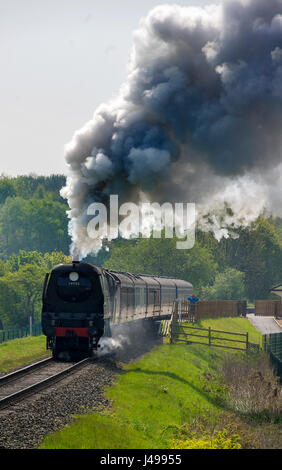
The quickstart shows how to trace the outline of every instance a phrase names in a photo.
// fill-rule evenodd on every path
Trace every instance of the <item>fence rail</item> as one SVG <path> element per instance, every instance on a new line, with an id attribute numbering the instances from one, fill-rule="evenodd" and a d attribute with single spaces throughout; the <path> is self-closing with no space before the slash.
<path id="1" fill-rule="evenodd" d="M 209 346 L 240 350 L 245 351 L 249 350 L 250 345 L 248 337 L 248 333 L 238 333 L 220 330 L 214 330 L 210 328 L 203 328 L 185 325 L 177 323 L 172 323 L 171 330 L 171 343 L 176 343 L 180 342 L 200 344 Z M 224 336 L 214 336 L 214 332 L 216 334 L 229 335 L 236 336 L 236 338 L 232 338 Z M 194 340 L 194 337 L 203 339 L 203 341 Z M 231 347 L 230 342 L 236 343 L 236 347 L 234 343 Z M 204 333 L 202 334 L 195 333 L 195 329 L 197 332 Z M 242 344 L 245 347 L 238 347 Z M 225 342 L 229 342 L 229 344 L 225 344 Z M 238 339 L 238 337 L 242 338 L 244 339 Z"/>
<path id="2" fill-rule="evenodd" d="M 169 336 L 170 334 L 171 320 L 163 320 L 160 322 L 160 326 L 159 333 L 160 335 L 166 337 L 164 336 Z"/>
<path id="3" fill-rule="evenodd" d="M 7 341 L 15 339 L 17 339 L 25 337 L 30 336 L 30 325 L 25 327 L 3 330 L 0 331 L 0 344 Z M 42 334 L 42 332 L 41 323 L 34 323 L 32 327 L 32 336 L 38 336 Z"/>
<path id="4" fill-rule="evenodd" d="M 244 351 L 248 351 L 251 349 L 256 350 L 260 349 L 258 344 L 250 343 L 248 333 L 240 333 L 214 329 L 185 325 L 185 322 L 195 323 L 197 319 L 196 309 L 189 309 L 187 301 L 174 301 L 172 313 L 170 320 L 161 321 L 160 332 L 161 336 L 169 336 L 170 340 L 170 343 L 191 343 Z M 193 338 L 200 338 L 204 341 L 197 341 Z M 232 342 L 237 344 L 230 346 Z"/>
<path id="5" fill-rule="evenodd" d="M 247 305 L 246 301 L 232 300 L 217 300 L 199 301 L 196 303 L 191 305 L 189 301 L 185 299 L 186 300 L 178 301 L 179 316 L 186 320 L 190 322 L 194 322 L 198 319 L 210 318 L 223 317 L 230 317 L 245 316 L 247 311 Z"/>

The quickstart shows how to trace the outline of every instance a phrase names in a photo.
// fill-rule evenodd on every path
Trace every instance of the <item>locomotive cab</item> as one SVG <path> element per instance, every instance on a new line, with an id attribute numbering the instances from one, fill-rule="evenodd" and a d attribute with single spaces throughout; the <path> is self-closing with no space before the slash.
<path id="1" fill-rule="evenodd" d="M 62 264 L 54 267 L 51 273 L 46 276 L 43 294 L 42 323 L 42 329 L 47 338 L 47 349 L 51 349 L 56 359 L 62 351 L 84 353 L 91 356 L 93 351 L 97 348 L 98 342 L 104 331 L 104 298 L 101 283 L 101 279 L 102 273 L 100 269 L 90 264 L 84 263 L 74 262 L 70 264 Z"/>

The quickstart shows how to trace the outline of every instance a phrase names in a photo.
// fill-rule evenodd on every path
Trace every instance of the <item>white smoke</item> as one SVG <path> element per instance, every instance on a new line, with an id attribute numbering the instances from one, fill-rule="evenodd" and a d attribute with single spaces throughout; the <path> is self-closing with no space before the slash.
<path id="1" fill-rule="evenodd" d="M 67 182 L 61 193 L 69 202 L 70 232 L 73 240 L 72 251 L 79 249 L 82 256 L 101 247 L 101 241 L 89 238 L 86 229 L 89 217 L 86 212 L 90 203 L 97 201 L 107 203 L 110 194 L 118 194 L 121 202 L 130 201 L 138 203 L 142 192 L 151 202 L 196 202 L 200 214 L 224 208 L 224 202 L 233 209 L 224 223 L 218 221 L 224 217 L 215 218 L 214 222 L 201 219 L 200 223 L 204 229 L 214 228 L 218 237 L 227 235 L 228 224 L 246 223 L 253 220 L 265 206 L 275 213 L 281 212 L 281 199 L 280 190 L 282 170 L 281 160 L 282 138 L 282 0 L 223 0 L 220 4 L 203 7 L 183 7 L 175 5 L 162 5 L 153 9 L 141 22 L 139 28 L 135 33 L 126 83 L 121 86 L 119 96 L 113 101 L 98 108 L 93 117 L 81 130 L 77 131 L 65 149 L 65 157 L 68 167 Z"/>
<path id="2" fill-rule="evenodd" d="M 130 344 L 130 342 L 129 338 L 123 335 L 120 334 L 115 337 L 101 337 L 101 338 L 99 342 L 99 347 L 97 350 L 97 357 L 101 357 L 105 355 L 110 354 L 122 349 Z"/>

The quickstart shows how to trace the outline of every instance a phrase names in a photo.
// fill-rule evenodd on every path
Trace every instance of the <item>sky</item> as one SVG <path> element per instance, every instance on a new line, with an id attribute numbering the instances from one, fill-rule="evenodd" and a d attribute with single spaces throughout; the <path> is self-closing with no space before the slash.
<path id="1" fill-rule="evenodd" d="M 64 158 L 64 146 L 71 140 L 73 133 L 91 119 L 97 106 L 115 97 L 126 76 L 126 69 L 131 48 L 133 31 L 137 28 L 140 20 L 154 6 L 164 3 L 184 5 L 204 5 L 218 2 L 214 0 L 158 1 L 152 0 L 51 0 L 0 0 L 0 149 L 1 163 L 0 174 L 14 176 L 33 173 L 43 175 L 66 173 L 66 166 Z"/>

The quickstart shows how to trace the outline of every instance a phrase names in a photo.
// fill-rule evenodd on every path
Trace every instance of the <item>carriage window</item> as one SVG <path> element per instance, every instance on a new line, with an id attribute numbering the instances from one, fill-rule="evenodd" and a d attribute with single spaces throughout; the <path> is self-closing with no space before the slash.
<path id="1" fill-rule="evenodd" d="M 79 276 L 78 273 L 73 272 L 71 273 L 57 278 L 56 290 L 59 297 L 65 301 L 72 302 L 81 302 L 86 300 L 91 296 L 92 286 L 91 281 L 88 277 Z"/>

